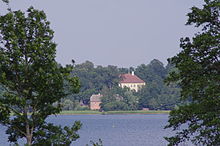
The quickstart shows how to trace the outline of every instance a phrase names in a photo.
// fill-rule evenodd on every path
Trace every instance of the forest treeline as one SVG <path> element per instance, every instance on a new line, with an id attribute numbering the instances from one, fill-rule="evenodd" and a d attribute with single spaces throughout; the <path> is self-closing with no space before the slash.
<path id="1" fill-rule="evenodd" d="M 118 68 L 120 67 L 110 65 L 106 67 L 100 66 L 95 66 L 92 62 L 88 61 L 80 64 L 76 64 L 72 73 L 72 76 L 76 76 L 80 78 L 81 88 L 79 94 L 73 94 L 64 99 L 63 104 L 65 110 L 71 110 L 73 109 L 78 110 L 89 109 L 86 106 L 82 107 L 80 105 L 89 105 L 89 101 L 92 94 L 103 94 L 101 108 L 104 110 L 135 110 L 139 109 L 148 108 L 154 110 L 168 110 L 172 109 L 180 103 L 180 89 L 174 84 L 169 86 L 165 84 L 164 79 L 168 76 L 169 72 L 176 69 L 170 64 L 165 65 L 157 59 L 153 59 L 149 64 L 142 64 L 136 67 L 124 68 Z M 128 88 L 122 89 L 117 86 L 120 80 L 119 75 L 133 71 L 134 71 L 136 75 L 146 82 L 146 86 L 145 86 L 138 92 L 134 92 L 129 90 Z"/>
<path id="2" fill-rule="evenodd" d="M 63 110 L 88 110 L 89 106 L 90 98 L 92 94 L 99 94 L 99 93 L 103 95 L 102 100 L 101 108 L 106 111 L 111 110 L 135 110 L 139 109 L 148 108 L 154 110 L 168 110 L 172 109 L 180 103 L 180 89 L 174 84 L 167 86 L 164 81 L 168 75 L 170 71 L 175 70 L 175 69 L 171 64 L 163 65 L 163 63 L 156 59 L 154 59 L 148 64 L 142 64 L 136 67 L 124 68 L 118 68 L 120 67 L 110 65 L 106 67 L 100 66 L 95 66 L 92 62 L 88 61 L 80 64 L 76 64 L 70 76 L 75 76 L 79 78 L 81 86 L 79 94 L 72 94 L 62 100 Z M 120 80 L 119 75 L 133 71 L 140 78 L 146 82 L 146 86 L 143 87 L 140 91 L 136 92 L 131 91 L 127 88 L 123 89 L 117 86 Z M 3 90 L 0 86 L 0 97 Z M 86 105 L 88 106 L 81 106 Z"/>

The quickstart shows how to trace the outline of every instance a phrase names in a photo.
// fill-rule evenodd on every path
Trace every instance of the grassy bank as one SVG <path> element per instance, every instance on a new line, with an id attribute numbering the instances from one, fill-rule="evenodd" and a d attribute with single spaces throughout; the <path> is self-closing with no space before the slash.
<path id="1" fill-rule="evenodd" d="M 75 111 L 69 110 L 71 111 L 63 111 L 59 114 L 64 115 L 83 115 L 86 114 L 84 115 L 91 114 L 101 114 L 101 112 L 97 111 L 88 110 L 82 111 Z"/>
<path id="2" fill-rule="evenodd" d="M 158 110 L 153 110 L 145 111 L 141 110 L 131 111 L 110 111 L 102 112 L 96 111 L 89 110 L 85 111 L 63 111 L 59 114 L 64 115 L 86 115 L 101 114 L 105 115 L 112 114 L 169 114 L 170 111 Z"/>

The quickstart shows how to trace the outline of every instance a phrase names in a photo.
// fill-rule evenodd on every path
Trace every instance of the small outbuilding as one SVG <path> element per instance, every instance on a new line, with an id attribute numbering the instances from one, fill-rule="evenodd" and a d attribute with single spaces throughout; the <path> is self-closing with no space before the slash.
<path id="1" fill-rule="evenodd" d="M 90 98 L 90 109 L 93 110 L 100 110 L 101 99 L 102 95 L 100 94 L 93 94 Z"/>

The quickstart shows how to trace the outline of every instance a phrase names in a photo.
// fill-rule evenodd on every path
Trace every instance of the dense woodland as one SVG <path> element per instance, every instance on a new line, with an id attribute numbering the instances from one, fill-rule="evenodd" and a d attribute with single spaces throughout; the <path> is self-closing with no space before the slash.
<path id="1" fill-rule="evenodd" d="M 112 66 L 110 65 L 106 67 L 100 66 L 95 66 L 92 62 L 88 61 L 84 62 L 85 63 L 75 65 L 72 75 L 79 77 L 81 85 L 81 90 L 78 94 L 74 94 L 67 97 L 67 99 L 63 100 L 64 109 L 67 110 L 75 109 L 76 110 L 80 110 L 89 109 L 85 105 L 84 107 L 79 104 L 89 105 L 89 100 L 92 94 L 96 94 L 100 93 L 103 95 L 102 102 L 101 106 L 103 110 L 135 110 L 140 109 L 147 108 L 155 110 L 168 110 L 172 109 L 180 103 L 179 96 L 180 98 L 180 90 L 175 84 L 167 86 L 164 81 L 164 80 L 168 75 L 169 72 L 175 69 L 172 65 L 169 64 L 165 66 L 158 60 L 154 59 L 148 64 L 142 64 L 133 69 L 133 67 L 127 68 L 119 68 L 116 66 Z M 125 73 L 132 72 L 130 71 L 134 71 L 136 75 L 146 82 L 146 86 L 144 87 L 137 93 L 129 90 L 128 88 L 122 89 L 117 86 L 120 80 L 119 75 Z"/>
<path id="2" fill-rule="evenodd" d="M 89 109 L 89 100 L 92 94 L 96 94 L 101 93 L 103 96 L 101 105 L 102 109 L 106 111 L 111 110 L 135 110 L 139 109 L 148 108 L 154 110 L 168 110 L 172 109 L 180 103 L 180 89 L 175 84 L 167 86 L 164 80 L 168 75 L 169 72 L 175 69 L 172 65 L 169 64 L 165 66 L 158 60 L 154 59 L 148 64 L 142 64 L 133 69 L 133 67 L 127 68 L 119 68 L 116 66 L 112 66 L 110 65 L 106 67 L 100 66 L 95 66 L 92 62 L 88 61 L 81 64 L 76 64 L 70 76 L 75 76 L 79 77 L 81 86 L 79 94 L 73 94 L 62 100 L 63 108 L 65 110 L 85 110 Z M 135 92 L 131 91 L 127 88 L 121 89 L 118 85 L 120 80 L 119 75 L 125 73 L 132 72 L 130 71 L 134 71 L 136 75 L 146 82 L 146 86 L 143 87 L 139 92 Z M 3 90 L 0 86 L 0 97 Z M 88 106 L 81 106 L 86 105 Z"/>

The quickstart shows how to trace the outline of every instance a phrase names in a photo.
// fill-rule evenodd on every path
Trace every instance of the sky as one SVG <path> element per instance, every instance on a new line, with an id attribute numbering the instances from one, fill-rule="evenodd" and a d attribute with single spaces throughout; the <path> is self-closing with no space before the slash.
<path id="1" fill-rule="evenodd" d="M 20 9 L 25 10 L 31 5 L 40 10 L 44 10 L 47 15 L 48 20 L 51 22 L 51 27 L 55 32 L 54 41 L 58 44 L 57 49 L 57 55 L 56 60 L 63 65 L 70 64 L 72 59 L 78 64 L 88 60 L 92 62 L 96 65 L 103 65 L 101 66 L 113 65 L 121 67 L 135 67 L 141 64 L 147 64 L 154 59 L 158 59 L 166 65 L 167 63 L 167 59 L 175 55 L 181 50 L 179 46 L 181 37 L 192 36 L 197 30 L 192 26 L 185 26 L 187 19 L 186 13 L 187 14 L 192 6 L 202 6 L 204 0 L 11 0 L 10 7 L 14 10 Z M 3 13 L 6 7 L 1 1 L 0 4 L 0 12 Z"/>

